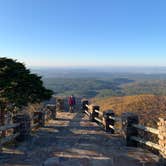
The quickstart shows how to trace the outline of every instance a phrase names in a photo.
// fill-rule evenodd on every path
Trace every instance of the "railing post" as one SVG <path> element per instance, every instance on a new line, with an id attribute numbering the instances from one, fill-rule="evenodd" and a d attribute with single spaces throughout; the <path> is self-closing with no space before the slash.
<path id="1" fill-rule="evenodd" d="M 36 117 L 37 115 L 37 117 L 34 122 L 34 124 L 38 123 L 38 126 L 36 127 L 43 127 L 45 124 L 44 112 L 38 111 L 36 112 L 34 112 L 34 117 Z"/>
<path id="2" fill-rule="evenodd" d="M 49 110 L 46 106 L 44 109 L 44 119 L 46 123 L 48 121 L 50 117 L 49 116 Z"/>
<path id="3" fill-rule="evenodd" d="M 166 159 L 166 119 L 162 118 L 159 118 L 158 126 L 159 134 L 158 136 L 159 140 L 158 142 L 160 147 L 160 153 L 162 157 L 162 158 Z"/>
<path id="4" fill-rule="evenodd" d="M 94 120 L 97 124 L 99 122 L 96 120 L 95 119 L 96 116 L 98 118 L 99 117 L 99 113 L 94 110 L 100 111 L 98 110 L 100 110 L 100 106 L 95 105 L 95 106 L 92 107 L 93 111 L 92 112 L 93 122 Z"/>
<path id="5" fill-rule="evenodd" d="M 60 112 L 64 111 L 64 99 L 62 98 L 57 98 L 56 101 L 56 110 L 58 111 L 62 111 Z"/>
<path id="6" fill-rule="evenodd" d="M 56 120 L 56 106 L 52 106 L 50 107 L 51 111 L 51 118 L 54 120 Z"/>
<path id="7" fill-rule="evenodd" d="M 33 112 L 33 119 L 32 117 L 33 124 L 34 124 L 38 123 L 39 125 L 39 112 Z M 37 118 L 34 119 L 34 117 L 36 117 L 37 115 Z M 39 126 L 38 124 L 37 128 Z"/>
<path id="8" fill-rule="evenodd" d="M 110 115 L 111 117 L 115 117 L 115 115 L 113 111 L 111 110 L 106 110 L 108 111 L 104 111 L 103 114 L 103 120 L 104 128 L 106 132 L 111 132 L 113 134 L 115 132 L 113 128 L 114 126 L 115 121 L 112 119 L 110 119 Z M 111 124 L 112 128 L 110 126 Z"/>
<path id="9" fill-rule="evenodd" d="M 84 113 L 86 109 L 88 112 L 88 107 L 87 109 L 86 105 L 89 105 L 89 101 L 87 100 L 82 100 L 82 108 L 81 109 Z"/>
<path id="10" fill-rule="evenodd" d="M 15 139 L 19 141 L 23 141 L 30 135 L 31 127 L 31 123 L 30 116 L 27 114 L 17 114 L 19 115 L 15 115 L 13 118 L 13 122 L 15 123 L 19 123 L 20 125 L 18 127 L 14 128 L 14 133 L 20 133 L 20 135 Z"/>
<path id="11" fill-rule="evenodd" d="M 57 120 L 56 119 L 56 105 L 51 104 L 47 104 L 45 110 L 49 110 L 47 112 L 51 113 L 49 115 L 49 119 Z"/>
<path id="12" fill-rule="evenodd" d="M 95 117 L 97 117 L 98 113 L 95 112 L 95 110 L 99 110 L 99 106 L 97 106 L 91 105 L 90 108 L 90 115 L 89 120 L 93 122 L 96 122 Z"/>
<path id="13" fill-rule="evenodd" d="M 122 115 L 122 129 L 123 137 L 124 137 L 126 141 L 126 145 L 128 146 L 132 146 L 137 147 L 137 142 L 131 139 L 132 135 L 133 136 L 137 137 L 138 135 L 138 131 L 134 126 L 133 128 L 133 124 L 137 124 L 139 123 L 138 116 L 136 114 L 128 112 L 124 113 Z"/>
<path id="14" fill-rule="evenodd" d="M 45 123 L 45 113 L 41 111 L 39 113 L 38 111 L 39 124 L 40 127 L 44 127 Z"/>

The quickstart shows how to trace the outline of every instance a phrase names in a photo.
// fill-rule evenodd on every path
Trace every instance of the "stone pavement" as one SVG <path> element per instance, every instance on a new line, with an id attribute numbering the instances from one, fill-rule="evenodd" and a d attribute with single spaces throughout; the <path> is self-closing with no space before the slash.
<path id="1" fill-rule="evenodd" d="M 149 152 L 139 148 L 132 148 L 126 147 L 124 143 L 119 135 L 112 135 L 103 131 L 96 123 L 89 122 L 88 118 L 85 114 L 81 113 L 77 113 L 57 112 L 57 120 L 52 120 L 43 128 L 41 128 L 34 132 L 28 140 L 24 142 L 19 144 L 17 147 L 3 148 L 3 151 L 0 155 L 0 165 L 5 166 L 154 166 L 159 165 L 158 162 L 159 158 L 155 155 Z"/>

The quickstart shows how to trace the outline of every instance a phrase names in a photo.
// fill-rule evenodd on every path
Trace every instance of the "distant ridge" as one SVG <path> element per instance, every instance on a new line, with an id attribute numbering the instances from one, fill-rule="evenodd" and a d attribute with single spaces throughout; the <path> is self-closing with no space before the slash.
<path id="1" fill-rule="evenodd" d="M 36 73 L 46 78 L 72 78 L 85 78 L 89 77 L 94 78 L 105 78 L 110 77 L 114 78 L 121 77 L 134 77 L 136 76 L 141 78 L 142 77 L 156 77 L 158 80 L 161 76 L 162 77 L 166 78 L 166 67 L 124 67 L 108 67 L 110 68 L 105 67 L 93 68 L 95 67 L 87 68 L 44 68 L 40 67 L 36 68 L 32 67 L 31 70 L 34 73 Z"/>

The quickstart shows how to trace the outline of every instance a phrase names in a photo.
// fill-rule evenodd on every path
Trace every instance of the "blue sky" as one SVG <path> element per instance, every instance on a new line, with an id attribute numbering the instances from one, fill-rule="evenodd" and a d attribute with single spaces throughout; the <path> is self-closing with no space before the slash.
<path id="1" fill-rule="evenodd" d="M 0 56 L 5 56 L 17 59 L 23 62 L 29 66 L 48 66 L 52 67 L 65 66 L 166 66 L 166 0 L 0 0 Z"/>

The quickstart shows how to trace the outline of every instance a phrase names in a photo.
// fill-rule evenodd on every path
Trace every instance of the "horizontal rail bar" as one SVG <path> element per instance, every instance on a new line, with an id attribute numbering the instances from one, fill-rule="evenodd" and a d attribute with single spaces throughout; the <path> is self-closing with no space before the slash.
<path id="1" fill-rule="evenodd" d="M 37 115 L 33 117 L 33 120 L 37 120 L 39 116 Z"/>
<path id="2" fill-rule="evenodd" d="M 122 118 L 118 117 L 109 116 L 109 119 L 111 119 L 115 121 L 121 121 L 121 119 Z"/>
<path id="3" fill-rule="evenodd" d="M 21 124 L 17 123 L 12 123 L 14 124 L 8 124 L 0 127 L 0 131 L 2 131 L 14 128 L 19 126 Z"/>
<path id="4" fill-rule="evenodd" d="M 86 106 L 89 110 L 90 106 L 86 104 L 85 106 Z"/>
<path id="5" fill-rule="evenodd" d="M 100 110 L 95 110 L 95 112 L 101 115 L 103 115 L 103 112 L 99 111 Z"/>
<path id="6" fill-rule="evenodd" d="M 103 123 L 102 120 L 96 117 L 94 119 L 99 122 L 102 123 Z"/>
<path id="7" fill-rule="evenodd" d="M 139 124 L 133 124 L 132 126 L 138 129 L 144 130 L 144 131 L 153 133 L 154 134 L 158 135 L 159 133 L 160 132 L 156 129 L 149 127 L 144 126 Z"/>
<path id="8" fill-rule="evenodd" d="M 99 110 L 93 110 L 97 113 L 99 113 Z"/>
<path id="9" fill-rule="evenodd" d="M 115 120 L 115 117 L 111 116 L 109 116 L 109 119 L 114 120 Z"/>
<path id="10" fill-rule="evenodd" d="M 89 117 L 90 115 L 90 114 L 86 109 L 85 112 Z"/>
<path id="11" fill-rule="evenodd" d="M 19 136 L 19 133 L 15 133 L 15 134 L 5 137 L 1 139 L 0 140 L 0 145 L 2 145 L 13 140 L 18 136 Z"/>
<path id="12" fill-rule="evenodd" d="M 114 131 L 115 129 L 115 127 L 111 125 L 109 125 L 109 128 L 113 129 Z"/>
<path id="13" fill-rule="evenodd" d="M 158 150 L 160 150 L 160 146 L 159 145 L 149 141 L 147 141 L 138 137 L 132 136 L 131 139 L 138 142 L 146 145 L 150 147 L 154 148 Z"/>
<path id="14" fill-rule="evenodd" d="M 46 106 L 50 106 L 53 107 L 57 105 L 53 104 L 46 104 Z"/>
<path id="15" fill-rule="evenodd" d="M 34 128 L 40 125 L 37 123 L 36 123 L 32 125 L 31 128 Z"/>

